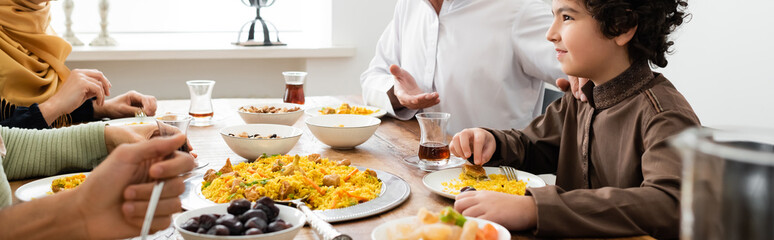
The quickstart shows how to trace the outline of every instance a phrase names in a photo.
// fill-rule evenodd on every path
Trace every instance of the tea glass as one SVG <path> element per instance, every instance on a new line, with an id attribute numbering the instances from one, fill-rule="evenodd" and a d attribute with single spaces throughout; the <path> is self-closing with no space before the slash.
<path id="1" fill-rule="evenodd" d="M 774 132 L 757 129 L 719 130 L 692 128 L 681 133 L 669 142 L 680 152 L 683 163 L 681 194 L 681 209 L 680 240 L 696 239 L 743 239 L 747 240 L 774 239 L 774 185 Z"/>
<path id="2" fill-rule="evenodd" d="M 187 131 L 190 124 L 192 123 L 193 117 L 183 114 L 168 113 L 155 117 L 159 130 L 159 135 L 164 136 L 168 136 L 173 135 L 178 131 L 183 134 L 187 136 Z M 188 152 L 191 150 L 186 142 L 185 144 L 178 149 L 179 151 Z M 202 168 L 209 163 L 200 164 L 197 160 L 197 165 L 196 169 Z"/>
<path id="3" fill-rule="evenodd" d="M 282 72 L 285 82 L 285 90 L 284 94 L 283 101 L 287 103 L 304 104 L 305 100 L 303 85 L 307 76 L 307 72 L 291 71 Z"/>
<path id="4" fill-rule="evenodd" d="M 450 156 L 450 152 L 448 142 L 448 136 L 446 130 L 450 116 L 450 113 L 434 112 L 427 112 L 425 113 L 420 113 L 416 115 L 420 127 L 421 133 L 420 144 L 418 154 L 419 159 L 418 164 L 419 168 L 426 171 L 443 169 L 448 164 Z"/>
<path id="5" fill-rule="evenodd" d="M 189 113 L 194 119 L 192 123 L 193 126 L 207 126 L 212 125 L 212 119 L 214 115 L 211 99 L 211 96 L 215 81 L 211 80 L 192 80 L 186 82 L 189 89 L 190 97 L 191 98 L 190 103 Z"/>

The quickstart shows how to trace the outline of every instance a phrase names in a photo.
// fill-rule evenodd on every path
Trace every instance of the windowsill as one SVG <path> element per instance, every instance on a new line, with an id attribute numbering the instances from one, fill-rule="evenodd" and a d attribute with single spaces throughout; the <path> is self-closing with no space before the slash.
<path id="1" fill-rule="evenodd" d="M 236 33 L 155 33 L 151 34 L 110 34 L 119 44 L 115 46 L 105 47 L 96 47 L 88 46 L 88 42 L 95 37 L 95 34 L 77 34 L 85 46 L 75 46 L 67 61 L 112 61 L 135 60 L 214 59 L 261 59 L 284 58 L 328 58 L 351 57 L 355 55 L 355 48 L 350 46 L 335 46 L 306 43 L 302 41 L 295 41 L 292 34 L 281 35 L 283 42 L 287 43 L 287 46 L 254 47 L 245 47 L 232 44 L 236 39 Z"/>

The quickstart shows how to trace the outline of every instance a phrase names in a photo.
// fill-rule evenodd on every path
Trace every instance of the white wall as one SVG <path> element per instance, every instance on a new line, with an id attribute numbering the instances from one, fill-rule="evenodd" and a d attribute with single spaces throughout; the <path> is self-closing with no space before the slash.
<path id="1" fill-rule="evenodd" d="M 669 57 L 668 68 L 656 70 L 664 73 L 686 97 L 706 126 L 719 127 L 730 125 L 738 125 L 774 128 L 774 98 L 771 93 L 774 88 L 774 80 L 771 73 L 774 51 L 769 42 L 774 38 L 773 20 L 769 19 L 768 10 L 774 9 L 774 2 L 765 0 L 753 0 L 732 2 L 721 0 L 689 1 L 689 10 L 694 16 L 676 33 L 675 53 Z M 154 62 L 132 61 L 114 63 L 82 62 L 70 65 L 105 69 L 114 83 L 115 92 L 136 89 L 166 98 L 184 98 L 188 96 L 181 82 L 186 79 L 209 78 L 225 81 L 216 86 L 215 97 L 281 97 L 282 92 L 271 89 L 282 88 L 280 72 L 284 70 L 304 68 L 311 73 L 306 89 L 308 95 L 360 94 L 359 74 L 365 69 L 374 53 L 374 46 L 383 29 L 391 18 L 396 0 L 334 0 L 331 5 L 332 44 L 336 45 L 355 46 L 356 57 L 335 59 L 294 59 L 238 61 L 234 60 L 180 61 L 158 61 Z M 173 82 L 171 86 L 158 87 L 159 79 Z"/>
<path id="2" fill-rule="evenodd" d="M 688 11 L 693 14 L 691 21 L 685 24 L 676 35 L 675 54 L 669 57 L 668 68 L 656 70 L 663 72 L 688 99 L 704 125 L 713 127 L 736 126 L 750 126 L 774 128 L 774 77 L 772 77 L 774 49 L 771 45 L 774 34 L 770 12 L 774 7 L 774 1 L 764 0 L 730 1 L 720 0 L 689 1 Z"/>

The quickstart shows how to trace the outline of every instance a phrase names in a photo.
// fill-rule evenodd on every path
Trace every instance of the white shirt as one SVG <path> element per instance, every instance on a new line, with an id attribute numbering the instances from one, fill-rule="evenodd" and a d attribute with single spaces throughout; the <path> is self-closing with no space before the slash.
<path id="1" fill-rule="evenodd" d="M 392 20 L 377 43 L 376 53 L 368 69 L 360 76 L 364 100 L 367 104 L 379 107 L 401 120 L 411 119 L 418 110 L 404 109 L 397 112 L 393 110 L 387 93 L 392 87 L 395 80 L 388 70 L 391 63 L 400 66 L 414 77 L 421 89 L 426 92 L 439 92 L 440 104 L 422 111 L 438 111 L 451 113 L 447 131 L 453 133 L 472 127 L 486 127 L 498 129 L 523 128 L 534 118 L 540 114 L 544 88 L 543 81 L 553 84 L 558 77 L 567 77 L 561 71 L 553 45 L 544 37 L 552 21 L 550 6 L 539 0 L 445 0 L 438 15 L 428 0 L 399 0 Z"/>

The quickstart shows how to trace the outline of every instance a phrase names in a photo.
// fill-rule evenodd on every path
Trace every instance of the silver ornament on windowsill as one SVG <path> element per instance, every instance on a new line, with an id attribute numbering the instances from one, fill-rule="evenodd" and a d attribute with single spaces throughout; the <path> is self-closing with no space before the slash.
<path id="1" fill-rule="evenodd" d="M 99 4 L 100 15 L 101 19 L 100 26 L 101 26 L 101 30 L 99 34 L 89 45 L 92 46 L 115 46 L 117 43 L 113 38 L 109 36 L 107 28 L 108 24 L 107 17 L 109 10 L 109 4 L 108 0 L 101 0 Z"/>
<path id="2" fill-rule="evenodd" d="M 253 20 L 249 21 L 242 26 L 238 35 L 237 40 L 238 41 L 233 43 L 240 46 L 285 46 L 286 44 L 280 41 L 279 36 L 279 32 L 275 26 L 270 22 L 262 18 L 260 12 L 261 8 L 269 7 L 275 3 L 275 0 L 240 0 L 246 5 L 256 9 L 256 16 Z M 255 40 L 256 24 L 262 30 L 263 36 L 262 40 Z M 276 37 L 276 41 L 271 41 L 269 26 L 273 27 Z M 242 34 L 246 31 L 247 39 L 242 42 Z"/>

